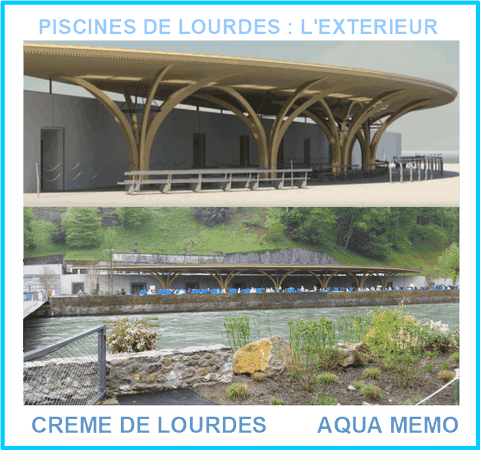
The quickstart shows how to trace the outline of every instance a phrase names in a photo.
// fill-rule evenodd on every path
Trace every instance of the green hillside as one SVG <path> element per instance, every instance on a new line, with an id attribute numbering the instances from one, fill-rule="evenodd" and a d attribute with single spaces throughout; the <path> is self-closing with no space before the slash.
<path id="1" fill-rule="evenodd" d="M 227 223 L 208 227 L 197 221 L 193 216 L 194 208 L 151 208 L 151 217 L 137 229 L 132 229 L 119 225 L 114 227 L 117 237 L 116 252 L 123 252 L 209 255 L 215 252 L 230 253 L 239 253 L 272 251 L 292 247 L 306 248 L 318 251 L 327 252 L 341 264 L 404 266 L 423 269 L 433 266 L 443 248 L 430 243 L 412 245 L 407 251 L 393 250 L 386 259 L 381 261 L 363 256 L 357 253 L 343 250 L 341 245 L 337 251 L 333 234 L 326 239 L 321 247 L 292 240 L 274 233 L 265 226 L 269 208 L 231 208 L 232 214 Z M 66 258 L 88 260 L 104 259 L 104 245 L 91 249 L 72 249 L 65 244 L 52 244 L 51 233 L 58 227 L 54 223 L 44 220 L 32 221 L 32 231 L 36 248 L 25 251 L 25 257 L 35 257 L 56 254 L 66 254 Z"/>

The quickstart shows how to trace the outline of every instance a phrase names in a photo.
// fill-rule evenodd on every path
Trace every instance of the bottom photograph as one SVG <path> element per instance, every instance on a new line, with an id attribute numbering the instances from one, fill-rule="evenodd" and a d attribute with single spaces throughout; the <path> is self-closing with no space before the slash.
<path id="1" fill-rule="evenodd" d="M 27 405 L 456 405 L 460 404 L 459 339 L 459 208 L 297 208 L 230 208 L 52 207 L 24 209 L 23 364 L 23 403 Z"/>

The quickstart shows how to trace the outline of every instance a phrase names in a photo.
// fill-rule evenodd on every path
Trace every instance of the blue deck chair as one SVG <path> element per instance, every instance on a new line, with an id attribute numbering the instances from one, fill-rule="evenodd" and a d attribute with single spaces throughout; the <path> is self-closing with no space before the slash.
<path id="1" fill-rule="evenodd" d="M 261 293 L 264 291 L 260 288 L 256 288 L 256 293 Z"/>

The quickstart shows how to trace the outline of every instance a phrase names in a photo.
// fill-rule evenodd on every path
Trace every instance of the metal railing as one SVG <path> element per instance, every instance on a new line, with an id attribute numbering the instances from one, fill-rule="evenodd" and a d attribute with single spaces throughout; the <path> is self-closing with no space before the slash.
<path id="1" fill-rule="evenodd" d="M 96 327 L 47 347 L 24 354 L 23 380 L 24 384 L 24 405 L 89 405 L 96 404 L 106 393 L 106 325 L 100 327 Z"/>

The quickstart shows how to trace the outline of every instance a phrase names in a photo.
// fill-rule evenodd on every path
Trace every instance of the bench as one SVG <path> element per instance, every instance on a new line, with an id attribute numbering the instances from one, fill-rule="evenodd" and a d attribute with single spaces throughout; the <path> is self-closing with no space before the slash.
<path id="1" fill-rule="evenodd" d="M 231 168 L 229 169 L 196 169 L 174 170 L 138 170 L 125 173 L 130 179 L 116 183 L 126 187 L 127 193 L 135 193 L 141 191 L 142 186 L 159 186 L 159 191 L 165 193 L 171 191 L 173 185 L 187 184 L 193 192 L 201 192 L 204 184 L 217 184 L 224 191 L 231 191 L 233 184 L 240 184 L 240 188 L 248 188 L 252 190 L 257 190 L 261 184 L 268 184 L 279 190 L 289 184 L 301 188 L 306 188 L 308 176 L 313 170 L 309 168 L 295 169 L 279 169 L 275 170 L 258 168 Z M 268 174 L 275 174 L 276 178 L 269 178 Z"/>

